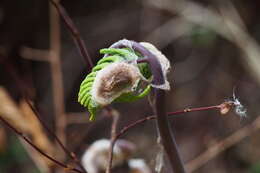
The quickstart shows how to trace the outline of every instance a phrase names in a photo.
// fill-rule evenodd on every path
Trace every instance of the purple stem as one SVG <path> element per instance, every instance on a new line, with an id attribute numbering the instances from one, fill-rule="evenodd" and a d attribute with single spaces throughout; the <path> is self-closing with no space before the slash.
<path id="1" fill-rule="evenodd" d="M 156 97 L 155 109 L 155 113 L 157 116 L 157 123 L 162 142 L 162 144 L 170 162 L 174 173 L 185 173 L 184 165 L 179 153 L 175 138 L 171 128 L 169 125 L 168 119 L 166 111 L 165 94 L 166 94 L 164 90 L 159 89 L 155 89 Z"/>
<path id="2" fill-rule="evenodd" d="M 94 66 L 89 54 L 86 46 L 84 41 L 83 40 L 81 35 L 74 23 L 67 13 L 63 6 L 62 6 L 58 3 L 53 0 L 49 0 L 52 5 L 57 9 L 57 11 L 62 19 L 67 28 L 70 32 L 74 41 L 78 48 L 81 55 L 84 59 L 85 61 L 89 63 L 90 67 L 92 67 Z"/>
<path id="3" fill-rule="evenodd" d="M 136 51 L 138 52 L 144 57 L 143 62 L 147 62 L 149 64 L 151 71 L 153 75 L 153 80 L 151 83 L 154 85 L 163 85 L 165 82 L 163 74 L 160 63 L 159 62 L 154 54 L 153 54 L 143 46 L 141 44 L 134 41 L 130 41 L 131 43 L 131 47 L 130 47 L 126 44 L 123 43 L 125 42 L 120 42 L 120 41 L 116 44 L 111 46 L 111 48 L 131 48 Z"/>
<path id="4" fill-rule="evenodd" d="M 153 90 L 155 90 L 156 99 L 155 108 L 155 113 L 157 117 L 157 123 L 160 135 L 162 140 L 162 144 L 167 155 L 169 159 L 172 169 L 174 173 L 185 173 L 183 161 L 181 159 L 179 154 L 177 145 L 171 128 L 168 123 L 168 120 L 165 105 L 166 107 L 165 98 L 165 91 L 157 88 Z M 116 48 L 125 48 L 123 47 L 131 48 L 139 53 L 145 58 L 149 65 L 153 76 L 153 79 L 152 84 L 156 86 L 157 85 L 162 85 L 166 82 L 165 81 L 161 66 L 155 55 L 153 54 L 143 46 L 140 44 L 134 41 L 130 41 L 130 43 L 131 47 L 127 44 L 124 43 L 124 41 L 118 42 L 111 47 Z"/>

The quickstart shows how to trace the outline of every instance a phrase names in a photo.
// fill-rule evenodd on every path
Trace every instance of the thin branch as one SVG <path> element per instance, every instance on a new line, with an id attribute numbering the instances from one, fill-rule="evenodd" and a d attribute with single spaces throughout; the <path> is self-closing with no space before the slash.
<path id="1" fill-rule="evenodd" d="M 50 62 L 50 56 L 51 52 L 47 50 L 35 49 L 30 47 L 22 46 L 20 49 L 19 54 L 22 58 L 36 61 Z"/>
<path id="2" fill-rule="evenodd" d="M 84 173 L 86 172 L 79 160 L 74 153 L 69 151 L 64 145 L 61 141 L 56 135 L 46 124 L 41 118 L 41 117 L 36 109 L 32 104 L 26 91 L 27 91 L 27 87 L 25 83 L 20 79 L 12 64 L 6 63 L 5 67 L 11 75 L 17 85 L 18 89 L 21 93 L 21 94 L 24 98 L 26 102 L 30 107 L 34 113 L 34 114 L 44 128 L 57 142 L 68 156 L 82 169 Z"/>
<path id="3" fill-rule="evenodd" d="M 79 45 L 81 51 L 84 56 L 84 57 L 88 57 L 88 59 L 91 66 L 93 64 L 87 53 L 86 47 L 77 30 L 72 21 L 66 13 L 65 9 L 53 0 L 50 0 L 50 1 L 58 11 L 66 25 L 72 33 L 73 37 Z M 37 116 L 38 119 L 49 133 L 53 136 L 64 151 L 82 168 L 84 172 L 86 172 L 82 165 L 80 163 L 80 161 L 79 161 L 74 153 L 69 151 L 59 139 L 43 122 L 39 117 L 40 116 Z M 50 62 L 54 70 L 53 71 L 57 71 L 55 70 L 62 71 L 57 69 L 57 64 L 61 64 L 58 62 L 57 63 L 57 58 L 54 58 L 54 56 L 57 57 L 59 53 L 55 52 L 51 52 L 54 50 L 51 50 L 50 58 L 49 56 L 48 59 Z M 58 34 L 56 32 L 55 34 L 53 33 L 56 39 L 57 40 L 53 41 L 55 43 L 51 43 L 51 47 L 59 50 L 60 49 L 57 42 L 58 39 L 56 38 Z M 25 93 L 24 94 L 24 89 L 25 88 L 21 89 L 22 95 L 24 95 L 26 99 L 27 97 Z M 34 112 L 35 110 L 28 100 L 27 101 L 27 102 L 31 107 Z M 20 83 L 24 83 L 18 78 L 17 79 L 17 81 Z M 61 87 L 53 87 L 59 89 L 62 87 L 59 85 Z M 62 99 L 55 99 L 58 100 L 64 100 Z M 35 112 L 35 114 L 36 115 L 39 115 Z M 29 144 L 33 144 L 31 143 L 30 143 L 27 141 Z M 42 154 L 45 154 L 41 152 L 39 152 Z M 54 73 L 56 74 L 57 73 L 53 72 L 54 75 Z M 60 79 L 63 77 L 59 77 Z M 60 113 L 58 114 L 62 114 L 64 113 Z M 18 76 L 13 75 L 16 77 Z M 53 38 L 55 38 L 54 37 L 50 37 Z M 61 109 L 59 108 L 58 108 L 59 110 Z M 60 127 L 59 125 L 58 129 Z M 54 84 L 55 85 L 58 83 Z M 57 111 L 60 112 L 62 111 Z"/>
<path id="4" fill-rule="evenodd" d="M 22 145 L 34 163 L 40 171 L 40 172 L 44 172 L 49 173 L 50 171 L 50 167 L 49 163 L 46 164 L 47 159 L 46 161 L 45 157 L 42 157 L 42 155 L 39 155 L 37 151 L 25 142 L 23 138 L 19 138 L 19 140 Z M 48 162 L 50 162 L 49 159 Z"/>
<path id="5" fill-rule="evenodd" d="M 260 117 L 258 117 L 254 122 L 246 126 L 235 132 L 228 137 L 215 144 L 208 149 L 202 153 L 197 157 L 186 164 L 188 172 L 193 172 L 202 167 L 205 163 L 214 158 L 214 157 L 228 148 L 234 145 L 246 137 L 250 135 L 260 129 Z M 217 105 L 204 107 L 192 108 L 186 108 L 186 109 L 173 112 L 168 112 L 167 115 L 169 116 L 173 116 L 185 113 L 192 112 L 196 112 L 212 110 L 219 110 L 221 114 L 226 114 L 232 106 L 232 102 L 224 102 L 224 103 Z M 156 119 L 157 117 L 153 115 L 154 116 L 148 116 L 144 118 L 138 120 L 126 126 L 122 129 L 119 132 L 116 137 L 115 141 L 128 132 L 128 131 L 136 126 L 141 124 L 149 120 Z"/>
<path id="6" fill-rule="evenodd" d="M 70 32 L 74 41 L 77 46 L 82 57 L 83 57 L 86 63 L 87 61 L 91 68 L 93 67 L 93 63 L 88 52 L 85 44 L 77 28 L 72 20 L 67 13 L 64 7 L 58 3 L 53 0 L 49 0 L 52 5 L 54 6 L 61 17 L 67 28 Z"/>
<path id="7" fill-rule="evenodd" d="M 111 127 L 111 135 L 110 142 L 109 155 L 108 162 L 106 170 L 106 173 L 111 173 L 112 166 L 113 156 L 113 151 L 116 140 L 117 135 L 116 132 L 118 122 L 119 118 L 119 113 L 114 110 L 110 110 L 110 115 L 112 116 L 113 120 Z"/>
<path id="8" fill-rule="evenodd" d="M 217 110 L 221 109 L 221 108 L 222 103 L 221 105 L 209 106 L 205 107 L 193 108 L 188 108 L 181 110 L 173 112 L 168 112 L 167 115 L 169 116 L 173 116 L 181 114 L 190 112 L 205 111 L 214 109 L 218 109 Z M 154 115 L 150 116 L 148 116 L 144 118 L 138 120 L 126 126 L 119 131 L 119 133 L 117 133 L 116 139 L 120 138 L 123 135 L 128 131 L 136 126 L 141 124 L 149 120 L 152 120 L 158 118 Z"/>
<path id="9" fill-rule="evenodd" d="M 22 138 L 37 151 L 45 157 L 53 162 L 59 166 L 64 168 L 64 169 L 80 173 L 84 173 L 76 168 L 71 167 L 55 159 L 44 152 L 34 144 L 33 144 L 29 138 L 28 138 L 21 132 L 11 125 L 10 123 L 0 116 L 0 120 L 8 127 L 19 136 Z"/>
<path id="10" fill-rule="evenodd" d="M 26 102 L 30 107 L 41 124 L 45 129 L 57 142 L 61 147 L 66 154 L 81 168 L 84 173 L 86 173 L 86 171 L 77 157 L 74 152 L 69 151 L 60 140 L 55 134 L 46 124 L 41 118 L 38 111 L 36 109 L 26 97 Z"/>
<path id="11" fill-rule="evenodd" d="M 66 145 L 66 136 L 65 132 L 66 128 L 66 117 L 65 112 L 64 97 L 63 78 L 61 60 L 60 56 L 61 52 L 60 33 L 60 17 L 55 8 L 49 2 L 49 8 L 50 8 L 49 12 L 50 32 L 50 40 L 49 38 L 50 50 L 51 54 L 50 55 L 50 60 L 51 74 L 52 80 L 51 85 L 52 83 L 53 101 L 54 112 L 55 126 L 56 134 L 64 145 Z M 60 159 L 64 159 L 64 155 L 65 154 L 61 153 L 59 155 Z M 58 2 L 60 0 L 54 0 Z M 60 151 L 56 151 L 57 153 Z"/>

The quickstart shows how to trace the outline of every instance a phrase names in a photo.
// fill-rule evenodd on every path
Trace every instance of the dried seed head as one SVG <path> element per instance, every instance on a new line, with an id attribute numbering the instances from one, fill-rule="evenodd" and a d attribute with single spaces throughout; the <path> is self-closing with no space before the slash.
<path id="1" fill-rule="evenodd" d="M 161 51 L 158 50 L 155 46 L 150 43 L 144 42 L 140 42 L 140 44 L 150 51 L 153 54 L 157 57 L 162 69 L 165 81 L 165 84 L 161 85 L 155 85 L 157 86 L 152 85 L 153 87 L 162 89 L 167 90 L 171 89 L 170 88 L 169 81 L 168 83 L 167 77 L 167 73 L 169 72 L 171 65 L 170 67 L 170 63 L 169 60 L 165 57 L 166 56 L 162 54 Z"/>
<path id="2" fill-rule="evenodd" d="M 235 94 L 235 87 L 233 90 L 233 100 L 230 102 L 234 102 L 233 103 L 235 107 L 235 110 L 236 114 L 240 116 L 242 118 L 246 117 L 247 116 L 246 112 L 247 112 L 246 108 L 242 105 L 238 99 Z"/>
<path id="3" fill-rule="evenodd" d="M 109 104 L 118 97 L 122 94 L 128 92 L 133 91 L 136 87 L 140 79 L 140 74 L 139 70 L 136 66 L 132 64 L 128 64 L 124 62 L 117 62 L 109 65 L 104 68 L 98 72 L 93 84 L 92 91 L 91 89 L 92 99 L 97 103 L 104 106 Z"/>
<path id="4" fill-rule="evenodd" d="M 247 116 L 246 112 L 247 112 L 246 108 L 243 106 L 237 98 L 234 98 L 233 103 L 235 107 L 235 111 L 237 115 L 238 115 L 242 118 L 246 117 Z"/>

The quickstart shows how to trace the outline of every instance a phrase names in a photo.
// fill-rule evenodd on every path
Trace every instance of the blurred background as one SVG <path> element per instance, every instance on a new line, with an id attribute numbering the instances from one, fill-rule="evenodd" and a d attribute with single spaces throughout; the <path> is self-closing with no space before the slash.
<path id="1" fill-rule="evenodd" d="M 195 107 L 216 105 L 233 98 L 233 93 L 247 109 L 247 117 L 242 118 L 232 111 L 222 116 L 215 110 L 183 114 L 169 119 L 177 140 L 181 155 L 186 165 L 188 172 L 203 173 L 260 173 L 260 138 L 259 134 L 260 122 L 258 118 L 260 111 L 259 103 L 260 99 L 259 91 L 260 77 L 260 49 L 259 45 L 260 35 L 259 11 L 260 1 L 226 0 L 219 1 L 207 0 L 196 0 L 192 1 L 176 0 L 137 0 L 125 1 L 113 0 L 107 1 L 61 0 L 60 4 L 64 7 L 81 34 L 91 58 L 95 64 L 103 55 L 99 55 L 99 49 L 107 47 L 119 40 L 125 38 L 130 40 L 151 42 L 162 51 L 171 62 L 172 68 L 168 78 L 171 84 L 171 90 L 167 94 L 167 111 L 172 111 Z M 57 159 L 67 163 L 71 163 L 70 159 L 59 149 L 52 136 L 46 132 L 34 115 L 24 97 L 30 98 L 37 109 L 42 119 L 52 131 L 56 133 L 63 143 L 80 158 L 89 145 L 98 139 L 110 138 L 111 118 L 106 111 L 100 111 L 97 120 L 93 122 L 88 122 L 88 112 L 76 101 L 80 83 L 91 70 L 90 65 L 82 58 L 69 30 L 48 0 L 30 0 L 24 1 L 0 0 L 0 116 L 7 120 L 15 127 L 24 133 L 39 147 Z M 36 152 L 2 123 L 0 123 L 0 173 L 19 173 L 64 172 Z M 144 159 L 150 168 L 154 170 L 157 154 L 162 152 L 157 143 L 157 132 L 155 122 L 152 120 L 133 128 L 122 137 L 136 144 L 136 150 L 131 157 Z M 134 121 L 153 114 L 147 98 L 133 103 L 113 104 L 113 108 L 120 113 L 119 123 L 117 128 L 120 129 Z M 167 161 L 161 172 L 167 172 Z"/>

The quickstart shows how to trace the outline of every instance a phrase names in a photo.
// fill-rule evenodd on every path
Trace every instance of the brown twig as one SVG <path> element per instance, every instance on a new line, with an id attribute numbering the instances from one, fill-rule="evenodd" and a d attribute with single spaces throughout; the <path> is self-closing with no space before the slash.
<path id="1" fill-rule="evenodd" d="M 50 61 L 50 52 L 47 50 L 42 50 L 29 47 L 23 46 L 20 49 L 19 54 L 22 58 L 31 60 L 35 61 L 39 61 L 48 62 Z"/>
<path id="2" fill-rule="evenodd" d="M 36 166 L 40 171 L 40 172 L 44 172 L 49 173 L 50 171 L 50 167 L 54 165 L 53 162 L 47 159 L 41 155 L 39 155 L 37 151 L 32 147 L 25 142 L 23 138 L 19 138 L 19 140 L 23 147 L 31 158 L 34 163 Z M 46 164 L 46 161 L 50 162 Z"/>
<path id="3" fill-rule="evenodd" d="M 50 13 L 49 17 L 50 23 L 50 53 L 51 51 L 50 57 L 51 75 L 52 79 L 52 83 L 53 101 L 55 122 L 56 134 L 64 145 L 66 146 L 66 136 L 65 132 L 66 128 L 66 119 L 65 110 L 64 99 L 63 78 L 61 62 L 60 55 L 61 50 L 60 37 L 60 22 L 59 15 L 56 10 L 51 3 L 50 5 L 49 3 Z M 61 152 L 59 155 L 60 159 L 64 159 L 65 156 Z M 55 0 L 56 3 L 60 0 Z"/>
<path id="4" fill-rule="evenodd" d="M 47 59 L 50 63 L 52 68 L 53 86 L 54 93 L 56 93 L 56 97 L 54 97 L 54 102 L 56 118 L 58 132 L 57 134 L 61 137 L 62 143 L 59 139 L 40 119 L 39 116 L 37 117 L 40 121 L 46 130 L 53 136 L 64 151 L 82 168 L 84 172 L 86 172 L 78 159 L 74 153 L 69 151 L 64 145 L 65 139 L 64 130 L 66 126 L 65 114 L 64 111 L 63 96 L 62 82 L 61 65 L 59 58 L 60 51 L 59 32 L 59 25 L 57 16 L 51 7 L 51 13 L 50 18 L 51 24 L 51 39 L 50 44 L 51 50 Z M 91 59 L 89 58 L 87 50 L 85 45 L 72 21 L 66 13 L 65 9 L 56 2 L 54 0 L 50 0 L 50 1 L 58 11 L 66 25 L 72 33 L 73 37 L 79 45 L 81 52 L 84 56 L 84 57 L 88 57 L 90 65 L 92 65 Z M 21 88 L 22 95 L 23 95 L 27 98 L 26 94 L 24 92 L 24 88 Z M 18 79 L 19 83 L 23 83 L 19 78 Z M 31 108 L 34 107 L 30 104 Z M 27 99 L 27 103 L 29 103 L 28 101 Z M 36 113 L 35 115 L 39 115 Z M 23 86 L 25 85 L 20 85 Z"/>
<path id="5" fill-rule="evenodd" d="M 116 140 L 116 135 L 117 137 L 116 131 L 119 118 L 119 113 L 114 110 L 110 110 L 109 112 L 113 119 L 113 121 L 111 127 L 111 135 L 110 142 L 109 155 L 108 162 L 106 170 L 106 173 L 111 173 L 112 166 L 113 156 L 113 151 Z"/>
<path id="6" fill-rule="evenodd" d="M 40 126 L 38 121 L 34 116 L 29 107 L 26 103 L 22 102 L 19 104 L 19 108 L 15 103 L 14 100 L 9 96 L 7 92 L 4 88 L 0 87 L 0 101 L 1 99 L 0 108 L 0 116 L 14 126 L 18 130 L 30 135 L 32 139 L 32 142 L 45 152 L 49 153 L 53 153 L 53 149 L 52 144 L 47 137 Z M 40 155 L 36 154 L 37 152 L 30 147 L 29 147 L 27 143 L 23 146 L 27 151 L 27 152 L 34 162 L 37 167 L 41 170 L 45 172 L 48 172 L 49 166 L 53 166 L 53 162 L 51 162 L 45 158 L 44 158 Z M 27 150 L 33 150 L 32 152 Z M 20 139 L 21 141 L 24 139 Z"/>
<path id="7" fill-rule="evenodd" d="M 27 104 L 28 104 L 41 124 L 45 129 L 57 142 L 61 147 L 66 154 L 81 168 L 84 173 L 86 173 L 86 171 L 77 157 L 74 152 L 69 151 L 60 140 L 55 133 L 54 134 L 52 130 L 50 130 L 50 129 L 46 124 L 41 118 L 38 111 L 36 109 L 31 103 L 27 98 L 26 100 Z"/>
<path id="8" fill-rule="evenodd" d="M 44 152 L 34 144 L 33 144 L 29 138 L 28 138 L 21 132 L 11 125 L 10 123 L 0 116 L 0 120 L 9 128 L 19 136 L 22 138 L 38 152 L 48 159 L 50 160 L 59 166 L 64 168 L 64 169 L 80 173 L 84 173 L 76 168 L 71 167 L 55 159 Z"/>
<path id="9" fill-rule="evenodd" d="M 82 57 L 84 58 L 85 62 L 89 62 L 87 63 L 91 66 L 89 67 L 93 67 L 93 63 L 88 52 L 85 44 L 77 28 L 72 20 L 67 13 L 63 6 L 62 6 L 58 3 L 53 0 L 49 0 L 52 5 L 54 6 L 61 17 L 67 28 L 70 32 L 75 43 L 79 49 L 79 51 Z"/>
<path id="10" fill-rule="evenodd" d="M 50 2 L 56 9 L 66 26 L 72 35 L 72 37 L 73 39 L 80 51 L 79 51 L 86 62 L 88 62 L 91 67 L 93 67 L 93 63 L 89 55 L 85 44 L 79 32 L 75 26 L 75 25 L 71 19 L 68 15 L 66 11 L 59 3 L 54 0 L 49 0 Z M 82 165 L 79 160 L 74 153 L 68 151 L 61 141 L 57 140 L 60 145 L 63 149 L 75 162 L 84 172 L 86 172 L 85 168 Z M 57 122 L 58 120 L 57 128 L 61 130 L 58 131 L 61 134 L 64 130 L 66 126 L 66 121 L 65 114 L 62 115 L 63 119 L 56 119 Z M 60 97 L 59 101 L 63 101 L 60 99 L 64 97 Z M 57 15 L 56 17 L 54 13 L 53 16 L 57 18 Z M 61 96 L 62 96 L 63 95 L 58 94 Z M 54 90 L 56 89 L 54 88 L 53 88 Z M 56 99 L 57 102 L 58 99 Z"/>
<path id="11" fill-rule="evenodd" d="M 221 107 L 221 105 L 214 105 L 216 106 L 211 106 L 195 108 L 188 108 L 181 110 L 173 112 L 168 112 L 167 115 L 169 116 L 173 116 L 181 114 L 190 112 L 205 111 L 214 109 L 218 109 L 218 111 Z M 149 120 L 156 119 L 157 117 L 153 115 L 152 116 L 148 116 L 144 118 L 138 120 L 126 126 L 117 133 L 116 139 L 120 138 L 123 135 L 128 131 L 136 126 L 141 124 Z"/>
<path id="12" fill-rule="evenodd" d="M 82 169 L 84 173 L 86 172 L 86 171 L 82 165 L 79 160 L 74 153 L 69 151 L 57 136 L 56 134 L 51 131 L 41 118 L 38 111 L 36 109 L 31 103 L 29 99 L 28 92 L 25 92 L 29 89 L 27 89 L 27 85 L 18 77 L 17 73 L 14 69 L 13 65 L 9 63 L 6 63 L 6 66 L 5 66 L 8 71 L 17 84 L 19 91 L 20 89 L 21 94 L 24 98 L 26 102 L 30 107 L 34 113 L 34 114 L 41 124 L 45 129 L 56 141 L 61 147 L 68 156 Z M 51 61 L 48 57 L 49 62 L 51 62 Z"/>
<path id="13" fill-rule="evenodd" d="M 208 149 L 202 153 L 197 157 L 186 164 L 187 170 L 189 172 L 193 172 L 200 168 L 202 166 L 207 162 L 212 159 L 217 155 L 225 150 L 230 147 L 234 145 L 246 137 L 250 135 L 256 131 L 260 129 L 260 117 L 258 117 L 254 122 L 246 126 L 235 132 L 228 137 L 215 144 Z M 232 106 L 232 102 L 224 102 L 224 103 L 217 105 L 204 107 L 194 108 L 186 108 L 186 109 L 173 112 L 168 112 L 167 115 L 169 116 L 173 116 L 185 113 L 192 112 L 202 111 L 213 110 L 213 109 L 218 110 L 222 113 L 228 113 L 226 112 L 222 112 L 226 109 L 228 109 Z M 149 120 L 156 119 L 157 117 L 153 115 L 154 116 L 148 116 L 144 118 L 138 120 L 126 126 L 122 129 L 119 132 L 116 136 L 115 141 L 118 139 L 128 131 L 136 126 L 141 124 Z"/>
<path id="14" fill-rule="evenodd" d="M 7 65 L 5 66 L 8 71 L 9 72 L 16 83 L 18 87 L 18 91 L 19 89 L 26 102 L 30 107 L 34 113 L 34 114 L 41 124 L 50 135 L 54 137 L 54 138 L 64 151 L 68 156 L 72 158 L 75 162 L 84 172 L 84 173 L 86 172 L 84 168 L 81 164 L 79 160 L 74 153 L 69 151 L 60 140 L 55 133 L 52 132 L 44 122 L 41 118 L 38 111 L 36 109 L 31 103 L 28 96 L 27 92 L 25 92 L 27 88 L 27 87 L 23 81 L 18 77 L 17 73 L 14 69 L 13 65 L 7 63 Z"/>

